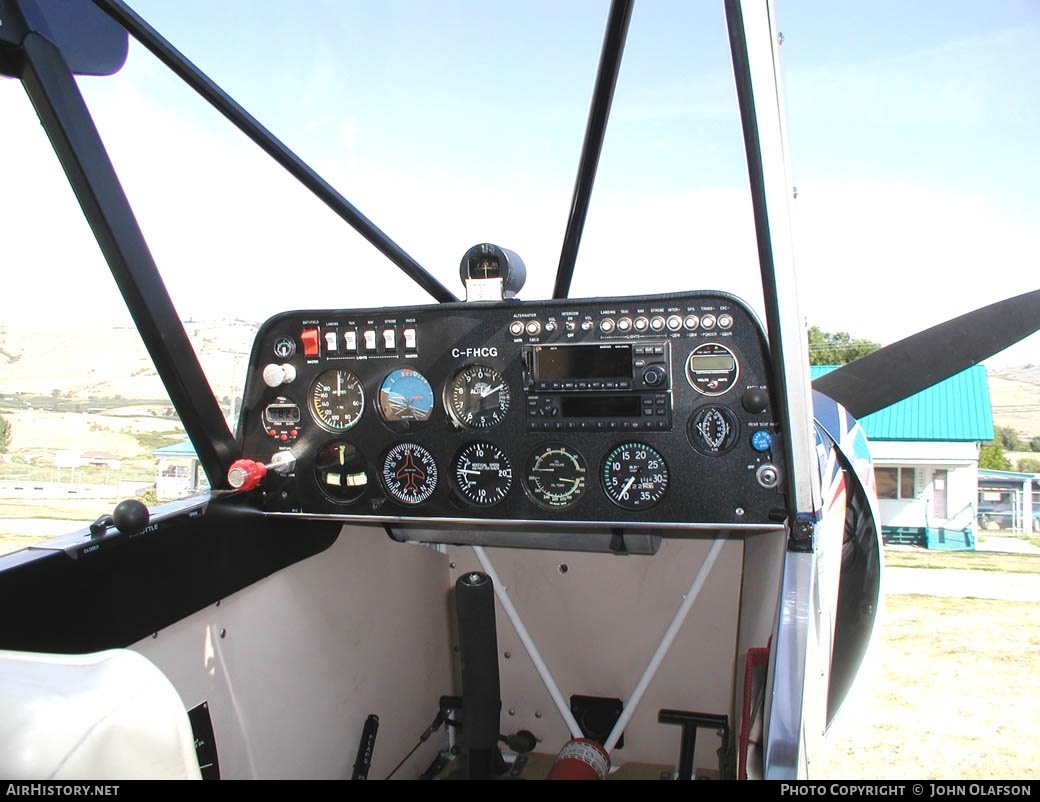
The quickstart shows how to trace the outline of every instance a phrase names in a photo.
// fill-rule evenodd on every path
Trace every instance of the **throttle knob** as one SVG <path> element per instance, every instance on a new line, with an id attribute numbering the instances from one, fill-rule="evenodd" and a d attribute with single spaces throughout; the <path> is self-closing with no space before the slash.
<path id="1" fill-rule="evenodd" d="M 149 521 L 149 512 L 147 506 L 137 499 L 125 499 L 116 505 L 112 514 L 112 522 L 120 532 L 130 535 L 136 534 L 144 530 Z"/>

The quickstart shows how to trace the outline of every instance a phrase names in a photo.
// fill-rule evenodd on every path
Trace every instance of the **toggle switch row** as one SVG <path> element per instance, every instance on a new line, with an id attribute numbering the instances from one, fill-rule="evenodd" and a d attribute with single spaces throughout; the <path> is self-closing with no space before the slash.
<path id="1" fill-rule="evenodd" d="M 300 337 L 305 357 L 316 357 L 322 354 L 329 355 L 342 355 L 378 353 L 396 353 L 401 347 L 407 352 L 417 351 L 417 336 L 415 328 L 405 328 L 400 331 L 392 327 L 381 328 L 341 329 L 337 327 L 322 332 L 317 328 L 306 328 L 301 331 Z"/>

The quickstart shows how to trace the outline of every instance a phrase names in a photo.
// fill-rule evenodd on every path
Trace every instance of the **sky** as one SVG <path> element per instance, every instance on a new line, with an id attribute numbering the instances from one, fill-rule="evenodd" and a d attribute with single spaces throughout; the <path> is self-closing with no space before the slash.
<path id="1" fill-rule="evenodd" d="M 460 297 L 459 259 L 471 245 L 488 240 L 520 253 L 530 276 L 521 298 L 549 297 L 559 256 L 609 3 L 589 0 L 501 2 L 318 2 L 136 0 L 130 4 L 362 212 Z M 791 173 L 798 197 L 791 203 L 801 313 L 808 324 L 885 344 L 986 303 L 1040 287 L 1036 242 L 1040 241 L 1040 4 L 1033 0 L 874 0 L 868 3 L 777 0 Z M 429 298 L 132 42 L 126 66 L 117 76 L 79 81 L 181 317 L 262 319 L 287 309 L 427 303 Z M 734 89 L 720 4 L 637 0 L 571 295 L 580 296 L 707 289 L 732 291 L 759 309 L 761 300 Z M 0 78 L 0 106 L 7 160 L 0 212 L 4 262 L 18 271 L 20 291 L 0 297 L 0 320 L 38 323 L 123 315 L 102 261 L 17 81 Z M 990 363 L 1040 363 L 1040 337 L 1035 336 Z"/>

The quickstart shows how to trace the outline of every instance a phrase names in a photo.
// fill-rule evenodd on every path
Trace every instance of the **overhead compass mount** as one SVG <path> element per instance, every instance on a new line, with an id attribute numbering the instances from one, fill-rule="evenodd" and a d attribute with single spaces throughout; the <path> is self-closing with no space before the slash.
<path id="1" fill-rule="evenodd" d="M 466 301 L 498 301 L 515 296 L 522 288 L 526 279 L 526 268 L 520 257 L 514 252 L 489 243 L 484 243 L 473 246 L 465 253 L 460 266 L 460 274 L 466 289 Z"/>

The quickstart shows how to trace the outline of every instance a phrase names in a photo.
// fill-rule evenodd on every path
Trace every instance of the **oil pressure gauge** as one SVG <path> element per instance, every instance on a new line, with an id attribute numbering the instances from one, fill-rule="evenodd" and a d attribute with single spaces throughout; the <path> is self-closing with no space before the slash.
<path id="1" fill-rule="evenodd" d="M 557 443 L 550 443 L 536 449 L 528 458 L 524 477 L 526 489 L 534 500 L 549 508 L 562 508 L 571 506 L 581 497 L 586 488 L 587 467 L 582 455 L 570 447 Z"/>

